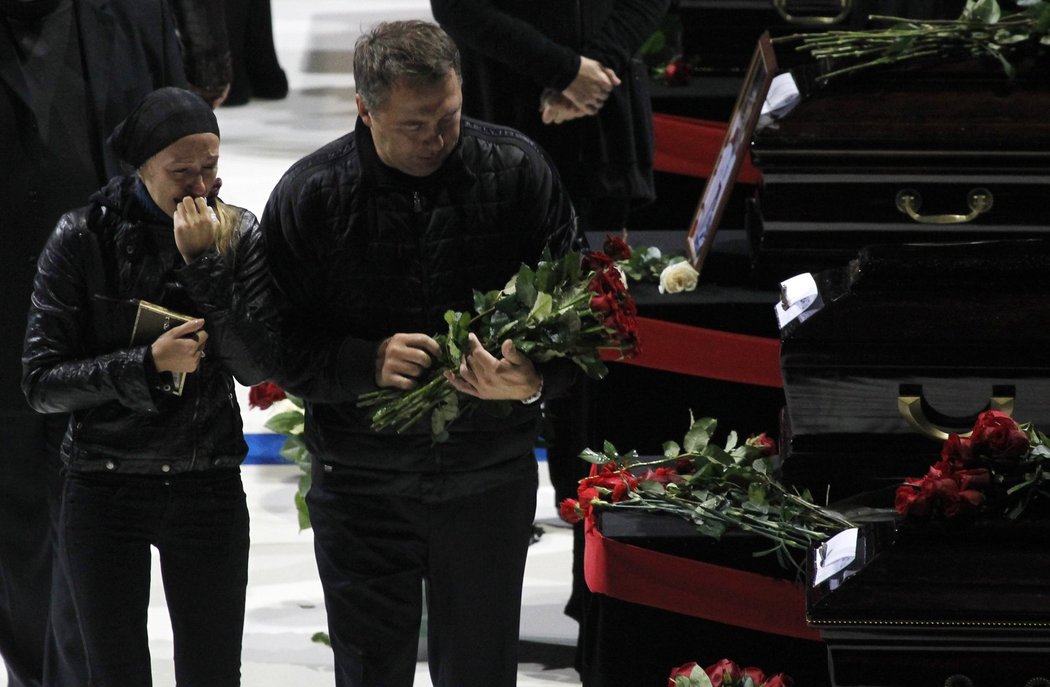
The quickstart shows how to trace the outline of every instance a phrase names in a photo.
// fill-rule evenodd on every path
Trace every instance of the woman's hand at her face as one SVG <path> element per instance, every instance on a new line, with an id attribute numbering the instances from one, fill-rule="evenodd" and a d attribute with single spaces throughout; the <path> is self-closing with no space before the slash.
<path id="1" fill-rule="evenodd" d="M 215 211 L 207 203 L 206 198 L 195 198 L 187 195 L 176 207 L 173 217 L 174 225 L 174 234 L 177 248 L 187 264 L 214 245 L 219 221 Z"/>

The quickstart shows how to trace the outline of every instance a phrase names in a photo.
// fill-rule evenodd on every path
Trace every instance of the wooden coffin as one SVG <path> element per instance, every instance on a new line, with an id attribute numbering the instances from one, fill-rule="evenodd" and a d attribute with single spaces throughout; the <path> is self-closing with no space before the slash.
<path id="1" fill-rule="evenodd" d="M 835 549 L 817 550 L 811 563 L 807 610 L 808 623 L 819 628 L 830 653 L 832 684 L 836 687 L 970 687 L 988 685 L 1046 685 L 1050 673 L 1050 520 L 1014 521 L 993 520 L 964 523 L 873 523 L 858 530 L 854 560 L 844 569 L 819 580 L 821 557 Z"/>
<path id="2" fill-rule="evenodd" d="M 764 178 L 746 219 L 759 270 L 777 281 L 797 273 L 844 264 L 865 244 L 904 242 L 947 242 L 1041 236 L 1050 229 L 1050 81 L 1040 78 L 1009 80 L 993 69 L 973 66 L 881 76 L 866 74 L 835 82 L 806 94 L 798 105 L 781 119 L 759 129 L 752 138 L 752 158 Z"/>
<path id="3" fill-rule="evenodd" d="M 1050 243 L 1039 239 L 945 244 L 876 245 L 865 249 L 845 267 L 814 274 L 816 298 L 804 314 L 781 324 L 781 360 L 785 399 L 782 440 L 785 453 L 784 478 L 823 495 L 830 484 L 832 499 L 895 484 L 906 476 L 923 474 L 949 432 L 968 432 L 980 412 L 992 407 L 1009 413 L 1019 421 L 1050 427 L 1050 311 L 1044 304 L 1050 291 Z"/>

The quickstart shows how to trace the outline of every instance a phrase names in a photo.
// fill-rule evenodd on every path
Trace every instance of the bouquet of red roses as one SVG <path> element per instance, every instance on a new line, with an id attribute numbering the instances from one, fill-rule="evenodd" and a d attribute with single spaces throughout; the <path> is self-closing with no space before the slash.
<path id="1" fill-rule="evenodd" d="M 964 435 L 950 434 L 944 444 L 939 458 L 923 476 L 909 478 L 896 490 L 895 509 L 902 515 L 923 518 L 952 518 L 981 511 L 995 511 L 1008 518 L 1016 518 L 1029 507 L 1034 500 L 1050 496 L 1050 450 L 1046 436 L 1029 423 L 1019 424 L 1001 411 L 989 410 L 979 415 L 971 432 Z"/>
<path id="2" fill-rule="evenodd" d="M 561 357 L 571 360 L 592 378 L 602 378 L 608 372 L 600 353 L 610 350 L 625 358 L 639 353 L 636 307 L 613 257 L 604 252 L 570 253 L 556 260 L 546 251 L 534 269 L 524 264 L 503 290 L 474 294 L 474 314 L 452 311 L 445 313 L 448 331 L 435 336 L 443 355 L 415 390 L 384 389 L 359 396 L 358 406 L 370 408 L 373 429 L 402 432 L 429 415 L 431 433 L 436 443 L 447 439 L 447 426 L 475 403 L 498 415 L 508 411 L 508 401 L 483 401 L 458 393 L 443 376 L 445 370 L 458 371 L 471 332 L 489 352 L 496 353 L 507 338 L 536 364 Z"/>
<path id="3" fill-rule="evenodd" d="M 743 668 L 733 661 L 725 658 L 703 669 L 694 661 L 673 669 L 668 679 L 668 687 L 792 687 L 794 683 L 791 677 L 783 673 L 767 677 L 763 671 L 754 667 Z"/>

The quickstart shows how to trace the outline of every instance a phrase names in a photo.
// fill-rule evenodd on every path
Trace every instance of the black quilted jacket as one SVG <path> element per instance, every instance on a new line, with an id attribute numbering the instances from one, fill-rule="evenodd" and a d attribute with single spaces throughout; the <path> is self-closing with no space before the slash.
<path id="1" fill-rule="evenodd" d="M 277 327 L 257 221 L 252 214 L 237 207 L 239 239 L 231 262 L 212 251 L 185 265 L 175 245 L 171 222 L 155 206 L 146 210 L 147 195 L 136 177 L 117 177 L 94 196 L 89 205 L 63 215 L 39 259 L 24 346 L 22 387 L 31 406 L 39 412 L 72 412 L 72 416 L 61 454 L 71 470 L 166 474 L 240 464 L 247 451 L 231 375 L 248 385 L 270 377 L 278 363 Z M 129 346 L 136 299 L 143 299 L 186 314 L 203 317 L 209 336 L 200 369 L 187 376 L 182 396 L 171 394 L 170 374 L 156 372 L 147 345 Z"/>
<path id="2" fill-rule="evenodd" d="M 397 332 L 420 332 L 433 335 L 448 329 L 443 317 L 447 309 L 471 311 L 473 289 L 485 291 L 502 288 L 523 262 L 535 265 L 547 243 L 560 256 L 575 242 L 575 215 L 558 178 L 539 147 L 515 131 L 464 118 L 459 145 L 439 171 L 426 178 L 412 178 L 380 163 L 368 128 L 358 121 L 355 132 L 336 140 L 295 164 L 276 186 L 262 218 L 286 344 L 282 386 L 307 400 L 306 441 L 313 455 L 325 461 L 383 473 L 400 472 L 447 473 L 486 469 L 530 455 L 536 438 L 540 404 L 516 406 L 509 417 L 500 418 L 478 411 L 453 423 L 449 442 L 432 446 L 426 424 L 398 436 L 371 431 L 366 413 L 354 405 L 358 394 L 374 390 L 374 363 L 379 341 Z M 571 364 L 543 368 L 546 393 L 556 393 L 571 380 Z"/>

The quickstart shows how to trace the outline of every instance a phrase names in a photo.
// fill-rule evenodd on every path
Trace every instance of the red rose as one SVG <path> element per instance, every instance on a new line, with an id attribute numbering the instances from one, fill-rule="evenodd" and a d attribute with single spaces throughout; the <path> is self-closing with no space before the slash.
<path id="1" fill-rule="evenodd" d="M 628 260 L 632 257 L 632 250 L 623 238 L 609 235 L 606 238 L 603 245 L 603 252 L 615 261 Z"/>
<path id="2" fill-rule="evenodd" d="M 693 473 L 696 469 L 696 465 L 694 459 L 690 458 L 678 458 L 676 461 L 675 468 L 676 472 L 681 475 L 685 475 Z"/>
<path id="3" fill-rule="evenodd" d="M 942 460 L 958 465 L 962 465 L 973 461 L 973 452 L 970 438 L 961 437 L 957 434 L 953 433 L 949 435 L 942 448 L 941 455 Z"/>
<path id="4" fill-rule="evenodd" d="M 593 271 L 600 273 L 610 267 L 611 267 L 614 261 L 609 256 L 604 253 L 596 251 L 592 251 L 587 253 L 583 256 L 582 263 L 584 270 Z"/>
<path id="5" fill-rule="evenodd" d="M 578 492 L 582 504 L 583 499 L 582 490 L 586 488 L 593 489 L 604 489 L 610 493 L 609 502 L 618 502 L 626 499 L 632 489 L 636 489 L 639 479 L 626 470 L 619 470 L 611 464 L 605 464 L 599 472 L 581 480 Z"/>
<path id="6" fill-rule="evenodd" d="M 559 517 L 568 524 L 574 524 L 581 521 L 581 510 L 577 499 L 565 498 L 559 505 Z"/>
<path id="7" fill-rule="evenodd" d="M 783 673 L 781 673 L 771 677 L 759 687 L 794 687 L 794 680 L 789 676 Z"/>
<path id="8" fill-rule="evenodd" d="M 765 674 L 761 669 L 754 667 L 745 667 L 743 671 L 744 676 L 751 676 L 754 685 L 758 686 L 763 684 L 765 680 Z"/>
<path id="9" fill-rule="evenodd" d="M 772 456 L 777 454 L 777 445 L 775 440 L 764 433 L 751 437 L 746 441 L 746 445 L 758 448 L 762 456 Z"/>
<path id="10" fill-rule="evenodd" d="M 264 410 L 268 409 L 276 402 L 285 399 L 286 395 L 283 389 L 276 385 L 268 382 L 263 382 L 252 386 L 249 390 L 249 407 Z"/>
<path id="11" fill-rule="evenodd" d="M 895 499 L 895 509 L 899 514 L 907 516 L 923 517 L 929 513 L 929 499 L 918 484 L 910 482 L 901 486 L 896 490 Z"/>
<path id="12" fill-rule="evenodd" d="M 578 489 L 578 504 L 581 517 L 586 518 L 590 516 L 593 508 L 593 502 L 602 500 L 599 493 L 594 487 L 582 487 Z"/>
<path id="13" fill-rule="evenodd" d="M 728 659 L 723 658 L 715 664 L 709 666 L 704 670 L 715 687 L 730 687 L 736 683 L 742 676 L 742 671 L 738 664 Z"/>
<path id="14" fill-rule="evenodd" d="M 985 468 L 974 468 L 956 471 L 954 476 L 961 490 L 965 490 L 987 486 L 991 483 L 991 474 L 989 470 Z"/>
<path id="15" fill-rule="evenodd" d="M 618 303 L 614 295 L 607 293 L 592 296 L 590 303 L 590 308 L 595 311 L 604 313 L 612 311 L 617 308 Z"/>
<path id="16" fill-rule="evenodd" d="M 994 458 L 1016 458 L 1025 454 L 1029 448 L 1028 437 L 1015 421 L 1007 415 L 999 411 L 990 410 L 981 413 L 978 417 L 971 435 L 971 444 L 975 454 L 988 456 Z"/>
<path id="17" fill-rule="evenodd" d="M 671 483 L 681 483 L 685 481 L 683 477 L 673 468 L 664 467 L 660 467 L 655 470 L 649 469 L 641 478 L 642 481 L 654 481 L 664 485 Z"/>

